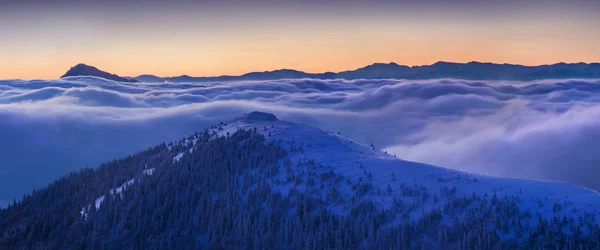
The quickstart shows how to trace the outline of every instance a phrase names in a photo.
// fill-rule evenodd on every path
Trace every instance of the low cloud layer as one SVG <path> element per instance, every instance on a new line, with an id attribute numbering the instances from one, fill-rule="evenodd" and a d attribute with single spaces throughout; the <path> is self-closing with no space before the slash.
<path id="1" fill-rule="evenodd" d="M 5 203 L 76 169 L 98 166 L 101 162 L 126 155 L 164 141 L 171 141 L 214 124 L 254 110 L 274 113 L 281 119 L 309 124 L 337 132 L 375 146 L 401 158 L 467 171 L 500 176 L 568 181 L 600 190 L 600 185 L 596 180 L 600 175 L 600 154 L 596 154 L 596 141 L 600 141 L 600 80 L 549 80 L 523 83 L 516 82 L 469 81 L 448 79 L 415 81 L 393 80 L 314 80 L 310 79 L 189 84 L 175 84 L 118 83 L 91 77 L 73 77 L 67 79 L 47 81 L 0 81 L 0 149 L 0 199 Z"/>

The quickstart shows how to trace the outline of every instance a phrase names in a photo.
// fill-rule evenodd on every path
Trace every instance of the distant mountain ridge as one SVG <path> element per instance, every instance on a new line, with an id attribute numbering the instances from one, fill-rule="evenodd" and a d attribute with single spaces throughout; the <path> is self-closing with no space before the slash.
<path id="1" fill-rule="evenodd" d="M 507 80 L 526 81 L 544 79 L 589 78 L 600 78 L 600 63 L 560 63 L 548 65 L 528 66 L 513 64 L 502 64 L 475 62 L 463 63 L 445 62 L 441 61 L 431 65 L 415 66 L 407 66 L 394 63 L 376 63 L 357 69 L 338 72 L 311 73 L 290 69 L 283 69 L 260 72 L 252 72 L 237 76 L 228 75 L 209 77 L 195 77 L 186 75 L 171 77 L 161 77 L 153 75 L 141 75 L 134 78 L 142 82 L 199 82 L 245 80 L 267 80 L 308 78 L 321 79 L 345 79 L 349 80 L 360 79 L 423 79 L 452 78 L 472 80 Z"/>
<path id="2" fill-rule="evenodd" d="M 252 72 L 236 76 L 231 75 L 200 77 L 185 75 L 170 77 L 161 77 L 149 74 L 145 74 L 130 78 L 121 77 L 84 64 L 78 64 L 66 72 L 61 78 L 72 76 L 94 76 L 121 82 L 201 82 L 224 81 L 257 80 L 300 79 L 304 78 L 321 79 L 344 79 L 348 80 L 363 79 L 429 79 L 450 78 L 472 80 L 503 80 L 526 81 L 545 79 L 590 78 L 600 78 L 600 63 L 560 63 L 548 65 L 528 66 L 513 64 L 502 64 L 475 62 L 463 63 L 445 62 L 441 61 L 431 65 L 415 66 L 407 66 L 394 63 L 376 63 L 357 69 L 338 72 L 309 73 L 292 69 L 282 69 L 260 72 Z"/>
<path id="3" fill-rule="evenodd" d="M 63 75 L 60 77 L 62 78 L 74 76 L 92 76 L 104 78 L 110 80 L 122 82 L 139 82 L 135 79 L 130 79 L 121 77 L 117 75 L 106 72 L 98 69 L 98 68 L 81 63 L 72 67 Z"/>

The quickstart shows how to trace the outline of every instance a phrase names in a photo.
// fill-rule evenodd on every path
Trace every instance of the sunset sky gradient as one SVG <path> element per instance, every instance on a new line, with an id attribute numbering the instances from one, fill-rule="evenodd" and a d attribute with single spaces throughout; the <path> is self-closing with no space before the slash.
<path id="1" fill-rule="evenodd" d="M 595 0 L 558 1 L 554 0 L 506 1 L 433 0 L 417 1 L 398 0 L 350 1 L 335 0 L 281 1 L 264 0 L 256 1 L 126 1 L 78 1 L 70 0 L 44 1 L 34 0 L 0 2 L 0 79 L 57 78 L 70 67 L 81 62 L 124 76 L 135 76 L 148 73 L 161 76 L 192 75 L 196 76 L 233 75 L 256 71 L 290 68 L 311 72 L 337 71 L 357 68 L 376 62 L 394 62 L 406 65 L 420 65 L 443 61 L 463 62 L 476 61 L 533 65 L 561 62 L 600 62 L 600 2 Z"/>

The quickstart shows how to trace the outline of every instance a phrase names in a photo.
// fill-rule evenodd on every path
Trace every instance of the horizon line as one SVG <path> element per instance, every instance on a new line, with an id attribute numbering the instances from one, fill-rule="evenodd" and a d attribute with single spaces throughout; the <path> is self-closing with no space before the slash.
<path id="1" fill-rule="evenodd" d="M 311 74 L 339 73 L 347 71 L 352 71 L 371 66 L 378 64 L 388 64 L 386 65 L 394 64 L 400 66 L 405 66 L 411 68 L 419 67 L 430 66 L 440 63 L 457 64 L 463 64 L 476 63 L 483 64 L 506 65 L 515 66 L 532 67 L 549 66 L 561 64 L 567 64 L 571 65 L 576 64 L 585 64 L 589 65 L 594 64 L 600 64 L 600 61 L 588 62 L 578 61 L 580 62 L 566 62 L 562 61 L 553 63 L 541 64 L 535 64 L 529 65 L 525 64 L 511 63 L 503 62 L 505 63 L 498 63 L 487 61 L 476 61 L 474 60 L 466 62 L 448 61 L 440 60 L 430 64 L 411 65 L 405 64 L 400 64 L 396 62 L 392 61 L 386 63 L 384 62 L 373 62 L 364 66 L 353 69 L 347 69 L 339 71 L 330 71 L 312 72 L 286 67 L 260 71 L 250 71 L 245 73 L 239 74 L 206 75 L 194 76 L 187 74 L 168 76 L 161 76 L 153 74 L 142 74 L 135 76 L 129 76 L 119 75 L 125 77 L 137 77 L 146 75 L 149 76 L 153 76 L 163 78 L 169 78 L 186 76 L 190 77 L 201 78 L 226 77 L 233 77 L 242 76 L 246 74 L 253 73 L 265 73 L 286 70 L 291 70 Z M 82 63 L 78 64 L 84 64 L 90 66 L 97 67 L 93 65 Z"/>
<path id="2" fill-rule="evenodd" d="M 464 64 L 462 65 L 473 63 L 498 65 L 502 65 L 526 67 L 536 67 L 549 66 L 563 64 L 571 65 L 580 64 L 592 65 L 596 64 L 600 64 L 600 61 L 586 62 L 582 61 L 576 62 L 568 62 L 562 61 L 553 63 L 537 64 L 526 64 L 510 63 L 506 62 L 500 63 L 488 61 L 479 61 L 473 60 L 464 62 L 440 60 L 430 64 L 410 65 L 406 64 L 402 64 L 392 61 L 386 63 L 384 62 L 373 62 L 357 68 L 351 69 L 346 69 L 338 71 L 331 71 L 311 72 L 289 67 L 277 68 L 276 69 L 251 71 L 239 74 L 204 75 L 197 76 L 186 74 L 166 76 L 161 76 L 150 73 L 146 73 L 138 75 L 127 75 L 117 74 L 118 76 L 128 78 L 134 78 L 142 76 L 152 76 L 160 78 L 193 77 L 191 78 L 207 78 L 230 77 L 237 77 L 252 73 L 266 73 L 287 70 L 295 71 L 310 74 L 318 74 L 335 73 L 333 74 L 349 71 L 353 71 L 378 64 L 387 65 L 396 65 L 410 68 L 414 68 L 430 66 L 441 63 L 454 64 Z M 57 78 L 14 78 L 0 79 L 1 80 L 47 80 L 62 79 L 59 75 Z M 82 64 L 93 67 L 103 71 L 101 66 L 84 63 L 78 63 L 66 69 Z M 113 72 L 105 71 L 114 74 Z"/>

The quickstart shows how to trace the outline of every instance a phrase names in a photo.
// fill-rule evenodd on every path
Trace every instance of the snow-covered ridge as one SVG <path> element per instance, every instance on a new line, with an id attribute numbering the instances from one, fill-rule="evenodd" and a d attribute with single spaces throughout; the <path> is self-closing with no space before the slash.
<path id="1" fill-rule="evenodd" d="M 322 200 L 330 211 L 343 216 L 350 213 L 358 200 L 371 201 L 381 210 L 392 211 L 398 215 L 388 225 L 393 226 L 407 220 L 418 220 L 437 211 L 452 210 L 455 202 L 464 202 L 465 210 L 451 211 L 441 221 L 440 225 L 451 226 L 454 220 L 489 209 L 499 209 L 495 204 L 505 207 L 513 207 L 519 210 L 518 214 L 495 211 L 493 217 L 499 216 L 501 222 L 512 221 L 520 225 L 498 233 L 498 237 L 523 240 L 528 236 L 515 236 L 536 228 L 542 220 L 549 221 L 578 218 L 586 223 L 573 223 L 583 235 L 594 230 L 590 223 L 600 224 L 600 193 L 575 185 L 561 182 L 500 178 L 463 172 L 430 165 L 402 160 L 379 150 L 375 146 L 362 143 L 332 132 L 324 131 L 315 127 L 278 120 L 273 114 L 253 112 L 228 122 L 223 122 L 208 131 L 213 138 L 231 135 L 240 129 L 253 130 L 264 135 L 268 142 L 274 142 L 284 147 L 288 153 L 274 174 L 264 178 L 274 192 L 279 192 L 284 196 L 292 197 L 300 191 Z M 167 146 L 173 157 L 173 166 L 187 163 L 186 156 L 194 152 L 198 137 L 190 136 Z M 108 191 L 112 195 L 119 194 L 130 185 L 134 185 L 138 177 L 134 178 Z M 567 223 L 559 224 L 565 234 L 572 235 L 573 227 L 569 228 Z M 95 200 L 95 208 L 100 208 L 104 195 Z M 91 205 L 82 209 L 81 214 L 86 218 Z M 140 176 L 153 173 L 153 169 L 146 168 Z"/>
<path id="2" fill-rule="evenodd" d="M 408 189 L 402 187 L 423 187 L 430 191 L 453 190 L 455 196 L 469 196 L 474 194 L 484 197 L 505 197 L 516 200 L 519 209 L 548 219 L 565 216 L 589 216 L 595 214 L 596 222 L 600 224 L 600 193 L 587 188 L 564 182 L 502 178 L 469 173 L 430 165 L 402 160 L 383 152 L 372 146 L 347 138 L 342 135 L 325 131 L 311 126 L 281 121 L 271 114 L 252 112 L 223 125 L 213 131 L 219 135 L 225 135 L 240 129 L 255 129 L 269 140 L 281 141 L 287 147 L 290 163 L 313 161 L 344 176 L 354 183 L 369 179 L 375 190 L 384 190 L 385 195 L 374 194 L 369 197 L 386 209 L 392 206 L 394 197 L 400 195 Z M 351 185 L 343 186 L 339 189 L 342 195 L 352 196 L 353 191 Z M 427 210 L 441 206 L 429 201 L 424 203 L 422 209 Z M 277 186 L 284 193 L 291 187 Z M 533 218 L 529 222 L 534 225 L 537 218 Z"/>

